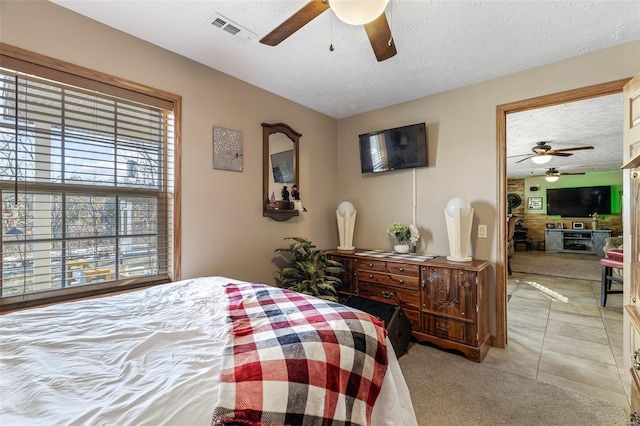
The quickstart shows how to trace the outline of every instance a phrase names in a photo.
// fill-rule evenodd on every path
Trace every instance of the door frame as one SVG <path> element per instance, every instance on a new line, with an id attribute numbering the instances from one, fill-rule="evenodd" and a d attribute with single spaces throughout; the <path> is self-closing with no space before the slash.
<path id="1" fill-rule="evenodd" d="M 624 85 L 629 82 L 630 78 L 613 81 L 541 96 L 496 106 L 496 127 L 498 170 L 497 200 L 498 220 L 497 227 L 501 242 L 498 247 L 496 270 L 496 332 L 492 345 L 503 349 L 507 343 L 507 220 L 507 209 L 500 206 L 506 206 L 507 198 L 507 182 L 506 173 L 507 169 L 506 154 L 506 118 L 508 114 L 571 102 L 583 100 L 622 92 Z"/>

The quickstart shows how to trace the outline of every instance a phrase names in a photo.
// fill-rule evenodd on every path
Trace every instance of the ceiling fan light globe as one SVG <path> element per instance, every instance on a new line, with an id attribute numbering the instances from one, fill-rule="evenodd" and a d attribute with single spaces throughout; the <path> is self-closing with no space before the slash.
<path id="1" fill-rule="evenodd" d="M 347 201 L 344 201 L 339 204 L 337 209 L 338 213 L 341 217 L 345 217 L 346 214 L 353 215 L 354 211 L 355 213 L 355 208 L 352 203 L 351 203 Z"/>
<path id="2" fill-rule="evenodd" d="M 339 19 L 344 22 L 351 25 L 363 25 L 373 21 L 384 12 L 389 0 L 330 0 L 329 5 Z"/>
<path id="3" fill-rule="evenodd" d="M 546 181 L 551 182 L 557 182 L 555 181 L 559 180 L 559 176 L 546 176 L 545 179 Z"/>
<path id="4" fill-rule="evenodd" d="M 447 214 L 452 218 L 456 217 L 455 216 L 455 210 L 458 209 L 460 210 L 461 217 L 467 217 L 471 211 L 471 207 L 470 203 L 466 200 L 459 197 L 455 197 L 450 200 L 447 204 L 445 209 Z"/>
<path id="5" fill-rule="evenodd" d="M 538 156 L 535 156 L 531 158 L 532 161 L 537 164 L 543 164 L 547 163 L 551 160 L 552 156 L 548 155 L 542 155 Z"/>

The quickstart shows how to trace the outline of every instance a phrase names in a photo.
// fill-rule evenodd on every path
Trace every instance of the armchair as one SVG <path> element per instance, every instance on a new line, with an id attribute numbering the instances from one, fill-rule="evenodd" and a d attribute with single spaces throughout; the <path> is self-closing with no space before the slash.
<path id="1" fill-rule="evenodd" d="M 623 237 L 609 237 L 605 239 L 605 244 L 603 248 L 603 250 L 605 254 L 610 250 L 614 249 L 618 249 L 622 250 L 623 248 Z"/>

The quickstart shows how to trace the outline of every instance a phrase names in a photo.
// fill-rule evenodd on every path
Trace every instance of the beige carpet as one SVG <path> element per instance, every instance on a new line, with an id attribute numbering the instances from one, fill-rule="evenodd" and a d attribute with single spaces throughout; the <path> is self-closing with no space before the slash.
<path id="1" fill-rule="evenodd" d="M 595 255 L 587 255 L 564 253 L 553 253 L 552 252 L 515 252 L 510 261 L 512 270 L 514 272 L 533 274 L 549 275 L 570 278 L 597 281 L 601 281 L 601 268 L 599 263 L 600 257 Z"/>
<path id="2" fill-rule="evenodd" d="M 559 425 L 604 426 L 627 425 L 626 414 L 622 407 L 609 402 L 596 399 L 535 380 L 509 373 L 484 364 L 472 362 L 459 355 L 449 353 L 426 345 L 412 344 L 407 354 L 400 358 L 399 362 L 409 389 L 419 425 L 458 426 L 511 425 L 544 426 Z"/>

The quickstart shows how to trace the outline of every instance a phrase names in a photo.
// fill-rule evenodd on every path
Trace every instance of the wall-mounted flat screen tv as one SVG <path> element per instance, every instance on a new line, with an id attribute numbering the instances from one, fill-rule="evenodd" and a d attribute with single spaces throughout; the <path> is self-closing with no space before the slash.
<path id="1" fill-rule="evenodd" d="M 611 186 L 591 186 L 589 187 L 561 188 L 547 189 L 547 215 L 559 215 L 565 217 L 588 217 L 594 213 L 603 214 L 611 214 Z"/>
<path id="2" fill-rule="evenodd" d="M 427 131 L 425 123 L 420 123 L 386 130 L 381 130 L 359 135 L 361 165 L 362 173 L 382 172 L 408 168 L 428 167 Z"/>

